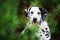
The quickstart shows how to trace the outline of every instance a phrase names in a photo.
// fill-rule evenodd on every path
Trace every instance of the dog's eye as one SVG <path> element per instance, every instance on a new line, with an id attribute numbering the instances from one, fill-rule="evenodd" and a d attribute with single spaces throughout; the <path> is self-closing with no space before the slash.
<path id="1" fill-rule="evenodd" d="M 30 13 L 33 14 L 33 12 Z"/>
<path id="2" fill-rule="evenodd" d="M 40 12 L 37 13 L 40 14 Z"/>

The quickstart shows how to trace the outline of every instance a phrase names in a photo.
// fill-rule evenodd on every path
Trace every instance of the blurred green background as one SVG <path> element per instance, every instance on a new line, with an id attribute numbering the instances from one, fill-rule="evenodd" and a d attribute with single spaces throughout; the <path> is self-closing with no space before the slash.
<path id="1" fill-rule="evenodd" d="M 53 40 L 60 40 L 60 0 L 0 0 L 0 40 L 38 40 L 38 39 L 35 35 L 36 30 L 37 32 L 37 27 L 28 28 L 26 27 L 27 21 L 24 13 L 24 9 L 29 7 L 30 6 L 36 6 L 45 8 L 48 12 L 48 14 L 46 18 L 47 21 L 51 31 L 52 39 Z M 23 34 L 22 31 L 26 28 L 25 32 Z"/>

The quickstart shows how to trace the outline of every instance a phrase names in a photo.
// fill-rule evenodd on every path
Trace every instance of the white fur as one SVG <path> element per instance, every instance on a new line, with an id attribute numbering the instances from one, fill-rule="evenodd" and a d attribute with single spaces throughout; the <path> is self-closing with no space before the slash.
<path id="1" fill-rule="evenodd" d="M 46 21 L 44 21 L 40 24 L 42 25 L 39 25 L 39 29 L 37 34 L 39 35 L 40 39 L 41 40 L 50 40 L 51 39 L 51 35 L 49 27 Z M 47 39 L 45 35 L 47 33 L 45 32 L 43 35 L 42 29 L 44 29 L 46 31 L 45 29 L 46 27 L 48 32 L 49 37 Z M 40 34 L 40 32 L 41 32 L 41 33 Z M 43 36 L 40 36 L 41 35 Z"/>
<path id="2" fill-rule="evenodd" d="M 40 22 L 41 18 L 41 14 L 38 14 L 38 12 L 42 13 L 41 12 L 38 7 L 32 7 L 29 13 L 30 21 L 31 24 L 33 20 L 33 18 L 37 18 L 37 23 Z M 32 15 L 31 12 L 34 12 Z"/>

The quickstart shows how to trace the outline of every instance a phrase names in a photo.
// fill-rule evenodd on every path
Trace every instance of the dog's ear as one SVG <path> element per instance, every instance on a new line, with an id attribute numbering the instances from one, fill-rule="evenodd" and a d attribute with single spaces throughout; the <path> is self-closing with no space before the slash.
<path id="1" fill-rule="evenodd" d="M 26 17 L 28 20 L 30 9 L 32 8 L 26 8 L 24 11 Z"/>
<path id="2" fill-rule="evenodd" d="M 42 20 L 45 20 L 46 14 L 47 16 L 48 11 L 43 8 L 39 8 L 40 12 L 41 10 Z"/>

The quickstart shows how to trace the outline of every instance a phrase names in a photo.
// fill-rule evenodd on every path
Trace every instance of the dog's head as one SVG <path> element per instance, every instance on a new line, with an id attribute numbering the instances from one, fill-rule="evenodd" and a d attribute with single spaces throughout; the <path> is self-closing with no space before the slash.
<path id="1" fill-rule="evenodd" d="M 45 8 L 34 7 L 30 7 L 30 8 L 25 9 L 25 13 L 28 20 L 29 18 L 31 24 L 32 23 L 38 23 L 43 20 L 44 20 L 46 15 L 47 15 L 47 10 L 43 9 Z"/>

